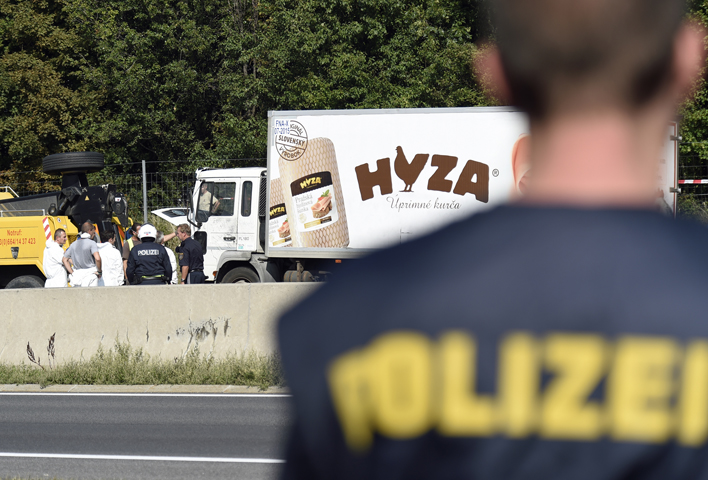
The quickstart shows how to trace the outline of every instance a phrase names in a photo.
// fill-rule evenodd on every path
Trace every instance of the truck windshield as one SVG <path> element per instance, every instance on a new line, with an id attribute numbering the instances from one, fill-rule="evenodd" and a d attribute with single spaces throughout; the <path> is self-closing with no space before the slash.
<path id="1" fill-rule="evenodd" d="M 236 184 L 232 182 L 203 182 L 200 186 L 199 197 L 197 211 L 198 216 L 207 219 L 212 216 L 232 216 L 234 212 L 234 206 L 235 190 Z"/>

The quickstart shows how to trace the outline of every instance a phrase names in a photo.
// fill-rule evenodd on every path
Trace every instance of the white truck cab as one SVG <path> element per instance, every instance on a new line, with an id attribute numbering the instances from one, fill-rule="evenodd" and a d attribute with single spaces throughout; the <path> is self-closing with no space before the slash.
<path id="1" fill-rule="evenodd" d="M 208 281 L 224 282 L 231 283 L 241 281 L 255 282 L 260 281 L 274 281 L 265 269 L 265 259 L 258 261 L 258 256 L 264 252 L 262 244 L 259 240 L 259 201 L 261 196 L 261 189 L 265 187 L 266 168 L 245 168 L 219 169 L 201 169 L 196 172 L 196 181 L 190 208 L 187 218 L 192 225 L 192 237 L 202 245 L 204 253 L 204 272 Z M 263 207 L 260 215 L 265 216 L 265 190 L 262 194 Z"/>
<path id="2" fill-rule="evenodd" d="M 202 245 L 204 256 L 204 271 L 207 281 L 218 283 L 244 283 L 323 280 L 340 261 L 329 259 L 309 259 L 301 261 L 308 265 L 307 271 L 298 259 L 266 257 L 264 250 L 268 222 L 266 218 L 267 169 L 258 167 L 214 169 L 205 168 L 197 170 L 190 208 L 186 211 L 180 208 L 165 208 L 151 212 L 176 226 L 186 222 L 191 225 L 192 237 Z"/>

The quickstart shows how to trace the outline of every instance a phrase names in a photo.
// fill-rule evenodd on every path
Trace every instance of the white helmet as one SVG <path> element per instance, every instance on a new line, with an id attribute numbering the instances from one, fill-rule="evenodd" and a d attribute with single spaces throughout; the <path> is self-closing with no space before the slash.
<path id="1" fill-rule="evenodd" d="M 155 239 L 157 235 L 157 230 L 153 225 L 149 224 L 144 224 L 140 229 L 138 233 L 139 240 L 143 240 L 145 238 L 150 238 Z"/>

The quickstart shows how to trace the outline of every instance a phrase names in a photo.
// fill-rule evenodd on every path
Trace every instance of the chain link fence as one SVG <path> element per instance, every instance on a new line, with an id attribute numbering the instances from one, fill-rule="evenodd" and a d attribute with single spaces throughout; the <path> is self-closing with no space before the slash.
<path id="1" fill-rule="evenodd" d="M 143 220 L 143 182 L 145 181 L 147 192 L 147 207 L 148 213 L 153 210 L 170 207 L 189 207 L 191 194 L 194 186 L 196 169 L 201 167 L 216 168 L 231 168 L 257 166 L 265 166 L 266 159 L 229 159 L 205 161 L 201 164 L 197 162 L 188 162 L 194 169 L 190 171 L 178 171 L 174 166 L 172 171 L 162 171 L 161 168 L 166 166 L 164 162 L 146 162 L 146 175 L 128 171 L 142 168 L 140 163 L 109 165 L 101 172 L 88 174 L 89 185 L 115 184 L 118 191 L 125 196 L 128 202 L 129 216 L 138 221 Z M 36 171 L 16 172 L 8 173 L 0 171 L 0 188 L 9 187 L 20 196 L 24 196 L 61 190 L 61 177 L 45 175 L 40 169 Z M 186 164 L 178 166 L 184 168 Z"/>

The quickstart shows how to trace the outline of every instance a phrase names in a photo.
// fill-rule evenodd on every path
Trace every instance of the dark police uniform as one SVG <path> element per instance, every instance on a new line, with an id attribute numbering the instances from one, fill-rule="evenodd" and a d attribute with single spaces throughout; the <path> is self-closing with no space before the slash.
<path id="1" fill-rule="evenodd" d="M 185 283 L 190 284 L 197 284 L 204 283 L 206 278 L 203 272 L 204 268 L 204 258 L 201 245 L 190 236 L 185 239 L 177 250 L 179 257 L 180 275 L 181 273 L 181 267 L 185 266 L 189 267 L 189 272 Z"/>
<path id="2" fill-rule="evenodd" d="M 362 259 L 286 314 L 279 324 L 279 342 L 287 383 L 293 395 L 295 417 L 284 468 L 284 479 L 568 479 L 579 480 L 708 478 L 708 252 L 708 231 L 705 227 L 671 220 L 646 210 L 586 209 L 503 206 L 448 227 L 442 231 Z M 437 251 L 444 244 L 449 257 L 421 265 L 419 253 Z"/>
<path id="3" fill-rule="evenodd" d="M 172 268 L 165 247 L 152 241 L 143 241 L 143 243 L 137 244 L 133 247 L 128 258 L 126 272 L 129 282 L 134 285 L 152 285 L 169 283 L 172 275 Z"/>

